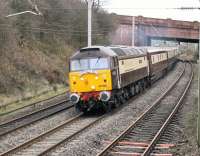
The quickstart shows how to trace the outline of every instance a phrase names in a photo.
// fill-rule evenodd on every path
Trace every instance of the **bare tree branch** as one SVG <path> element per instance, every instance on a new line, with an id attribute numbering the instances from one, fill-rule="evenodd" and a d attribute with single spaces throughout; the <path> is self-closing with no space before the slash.
<path id="1" fill-rule="evenodd" d="M 37 12 L 39 14 L 37 15 L 42 15 L 41 11 L 39 10 L 37 4 L 36 5 L 36 0 L 34 0 L 34 2 L 31 1 L 33 0 L 28 0 L 28 1 L 31 5 L 33 10 Z"/>
<path id="2" fill-rule="evenodd" d="M 34 0 L 34 4 L 31 0 L 28 0 L 29 4 L 31 4 L 32 8 L 32 11 L 28 10 L 20 12 L 7 15 L 6 17 L 11 17 L 23 14 L 29 13 L 34 15 L 38 15 L 42 16 L 43 15 L 38 8 L 36 4 L 36 0 Z"/>

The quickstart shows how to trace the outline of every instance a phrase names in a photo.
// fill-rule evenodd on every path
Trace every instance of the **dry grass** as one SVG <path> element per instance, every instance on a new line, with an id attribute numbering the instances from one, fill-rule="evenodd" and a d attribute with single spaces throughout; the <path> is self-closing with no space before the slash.
<path id="1" fill-rule="evenodd" d="M 12 100 L 13 100 L 12 102 L 8 103 L 3 106 L 0 107 L 0 116 L 6 114 L 15 110 L 32 104 L 49 98 L 63 93 L 67 92 L 67 88 L 64 86 L 60 86 L 62 85 L 58 86 L 57 85 L 57 90 L 53 90 L 52 88 L 52 90 L 44 91 L 39 94 L 33 94 L 31 97 L 30 95 L 22 99 L 17 99 L 19 100 L 14 101 L 16 97 L 15 96 L 11 97 L 9 97 L 9 101 Z"/>

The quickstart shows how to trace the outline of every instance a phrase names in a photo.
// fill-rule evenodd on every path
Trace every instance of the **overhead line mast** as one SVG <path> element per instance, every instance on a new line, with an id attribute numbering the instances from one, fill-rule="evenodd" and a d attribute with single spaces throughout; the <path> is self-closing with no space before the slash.
<path id="1" fill-rule="evenodd" d="M 92 10 L 93 0 L 87 0 L 88 8 L 88 46 L 89 48 L 92 44 Z"/>

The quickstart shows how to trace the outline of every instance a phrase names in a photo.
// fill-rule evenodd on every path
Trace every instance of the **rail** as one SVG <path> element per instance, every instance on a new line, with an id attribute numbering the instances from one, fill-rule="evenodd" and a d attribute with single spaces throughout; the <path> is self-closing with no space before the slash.
<path id="1" fill-rule="evenodd" d="M 185 63 L 185 66 L 183 70 L 179 76 L 170 86 L 149 108 L 137 118 L 137 120 L 132 123 L 126 130 L 122 132 L 119 136 L 106 146 L 104 150 L 100 152 L 97 156 L 101 156 L 108 155 L 109 151 L 115 147 L 120 141 L 121 140 L 135 128 L 136 128 L 139 123 L 144 119 L 146 118 L 149 113 L 153 111 L 160 102 L 174 87 L 183 75 L 185 71 L 186 65 Z M 153 141 L 152 141 L 150 145 L 146 148 L 145 152 L 143 156 L 144 156 L 148 155 L 151 151 L 151 150 L 155 145 L 156 143 L 154 141 L 157 140 L 157 136 L 156 139 Z M 187 86 L 186 89 L 188 89 L 189 88 L 193 74 L 192 74 L 191 78 L 189 82 L 190 82 Z M 184 95 L 182 96 L 183 98 L 187 90 L 185 92 L 184 90 Z M 134 153 L 136 154 L 143 155 L 140 153 Z M 178 103 L 181 103 L 181 100 L 179 100 L 180 102 Z"/>
<path id="2" fill-rule="evenodd" d="M 35 109 L 36 105 L 37 105 L 43 102 L 45 102 L 60 96 L 65 94 L 65 93 L 69 91 L 70 90 L 65 90 L 67 91 L 58 94 L 49 98 L 42 100 L 40 100 L 36 102 L 29 104 L 26 105 L 15 109 L 10 111 L 8 111 L 4 113 L 0 113 L 0 116 L 3 116 L 17 111 L 30 107 L 34 107 Z M 14 102 L 10 102 L 12 103 L 5 104 L 0 106 L 0 109 L 5 110 L 7 110 L 7 107 L 10 107 L 11 104 L 12 106 Z"/>
<path id="3" fill-rule="evenodd" d="M 193 72 L 190 73 L 192 73 L 190 77 L 190 79 L 182 95 L 177 103 L 175 107 L 165 122 L 158 132 L 152 140 L 151 142 L 144 152 L 142 156 L 148 156 L 151 152 L 152 150 L 155 146 L 157 142 L 158 141 L 165 130 L 166 128 L 169 124 L 175 114 L 182 103 L 181 103 L 185 96 L 191 84 L 193 77 Z"/>
<path id="4" fill-rule="evenodd" d="M 48 107 L 40 109 L 36 111 L 30 113 L 23 116 L 9 121 L 4 123 L 0 124 L 0 129 L 3 129 L 1 133 L 0 132 L 0 137 L 1 137 L 7 134 L 22 128 L 34 123 L 38 121 L 51 116 L 55 114 L 71 108 L 75 106 L 73 104 L 68 106 L 67 106 L 66 102 L 70 101 L 68 100 L 64 100 Z M 56 109 L 55 111 L 48 113 L 47 114 L 43 115 L 45 111 L 47 111 L 51 109 Z M 25 119 L 29 118 L 32 120 L 29 120 L 24 123 L 23 124 L 23 120 L 27 120 Z M 31 119 L 32 116 L 36 116 L 37 115 L 37 118 L 35 118 Z M 17 125 L 16 127 L 12 126 L 16 123 L 18 123 Z M 41 118 L 38 114 L 40 113 L 42 114 Z M 18 122 L 22 122 L 22 124 L 21 124 Z M 59 106 L 63 105 L 62 106 L 62 107 Z M 58 109 L 55 108 L 59 107 L 58 108 Z M 7 129 L 5 128 L 8 127 Z M 9 128 L 10 127 L 12 128 Z M 7 130 L 4 130 L 5 129 Z"/>
<path id="5" fill-rule="evenodd" d="M 67 126 L 72 125 L 79 125 L 85 121 L 86 120 L 88 120 L 88 118 L 84 118 L 83 113 L 80 113 L 80 114 L 62 123 L 54 128 L 51 129 L 34 138 L 31 139 L 22 144 L 11 149 L 1 154 L 0 155 L 0 156 L 4 156 L 12 154 L 16 154 L 18 152 L 22 152 L 23 154 L 23 150 L 24 148 L 26 153 L 26 148 L 30 148 L 31 150 L 31 151 L 35 151 L 39 156 L 42 155 L 44 155 L 51 151 L 64 142 L 68 141 L 75 136 L 79 134 L 99 121 L 107 115 L 107 114 L 102 115 L 97 117 L 98 118 L 89 118 L 89 125 L 86 121 L 86 125 L 82 126 L 81 127 L 76 129 L 71 132 L 72 130 L 69 129 L 69 133 L 66 129 Z M 52 142 L 52 138 L 49 139 L 49 137 L 53 137 L 51 136 L 55 137 L 56 136 L 54 143 L 49 145 L 51 147 L 43 147 L 40 149 L 36 149 L 40 151 L 39 152 L 31 149 L 30 146 L 34 144 L 34 145 L 37 144 L 37 145 L 41 143 L 45 140 L 45 143 L 48 144 L 48 139 Z M 59 138 L 60 131 L 61 133 L 65 133 L 65 135 L 61 134 L 61 137 Z M 47 139 L 47 143 L 46 141 L 45 139 Z M 79 124 L 77 124 L 78 122 Z M 90 121 L 91 120 L 93 121 Z M 73 134 L 70 134 L 71 133 Z"/>

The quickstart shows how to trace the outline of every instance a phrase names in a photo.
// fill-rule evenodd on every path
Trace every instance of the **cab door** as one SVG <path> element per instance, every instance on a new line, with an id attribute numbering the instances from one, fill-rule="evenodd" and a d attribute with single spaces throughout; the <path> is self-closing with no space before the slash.
<path id="1" fill-rule="evenodd" d="M 117 56 L 113 56 L 115 57 L 112 57 L 112 67 L 111 71 L 112 79 L 112 85 L 113 89 L 117 89 L 120 88 L 121 84 L 120 80 L 119 67 L 118 60 Z"/>

